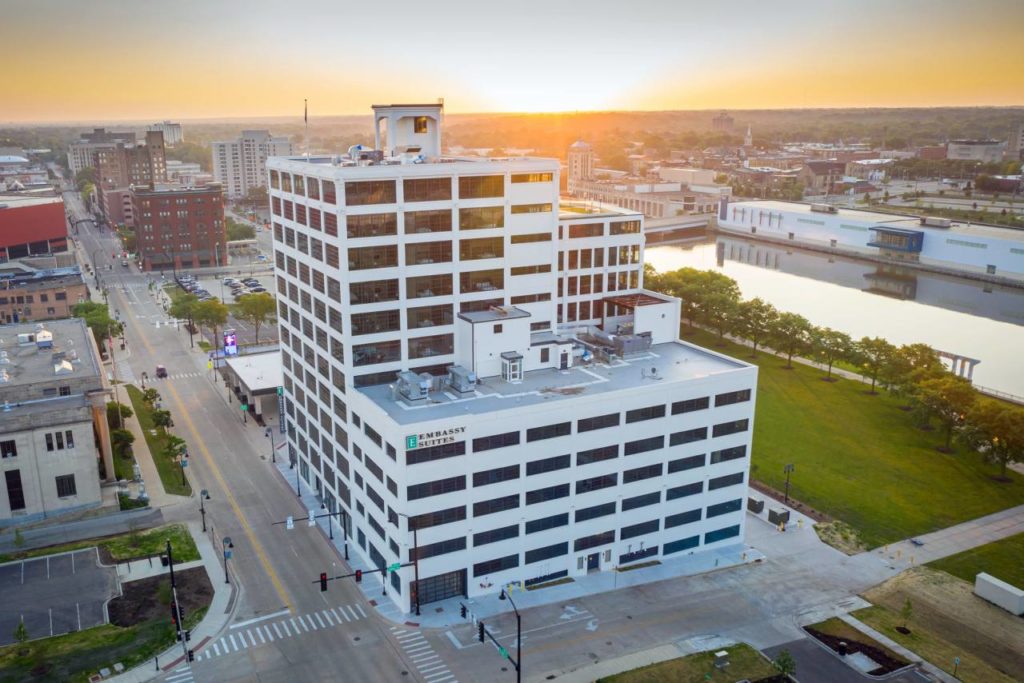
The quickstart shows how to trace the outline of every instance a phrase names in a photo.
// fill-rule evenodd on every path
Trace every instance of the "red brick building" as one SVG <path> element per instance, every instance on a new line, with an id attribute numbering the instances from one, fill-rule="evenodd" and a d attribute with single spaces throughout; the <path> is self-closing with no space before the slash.
<path id="1" fill-rule="evenodd" d="M 166 182 L 166 162 L 163 135 L 161 131 L 147 131 L 144 143 L 134 144 L 116 143 L 113 147 L 94 150 L 93 157 L 97 181 L 97 198 L 104 215 L 110 223 L 132 225 L 134 216 L 125 205 L 126 193 L 131 186 L 148 186 Z"/>
<path id="2" fill-rule="evenodd" d="M 158 185 L 153 189 L 138 187 L 132 188 L 131 196 L 138 250 L 143 270 L 155 270 L 193 268 L 227 264 L 226 233 L 221 184 L 213 184 L 199 188 L 162 187 Z"/>
<path id="3" fill-rule="evenodd" d="M 0 194 L 0 263 L 29 256 L 44 255 L 68 251 L 67 224 L 63 199 L 55 196 L 23 195 L 8 195 Z"/>

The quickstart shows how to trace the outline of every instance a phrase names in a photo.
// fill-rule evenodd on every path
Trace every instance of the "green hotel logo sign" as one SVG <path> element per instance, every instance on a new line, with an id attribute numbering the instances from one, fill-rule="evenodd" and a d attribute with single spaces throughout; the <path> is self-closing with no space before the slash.
<path id="1" fill-rule="evenodd" d="M 431 447 L 456 442 L 457 438 L 465 433 L 467 427 L 462 426 L 405 436 L 406 450 Z"/>

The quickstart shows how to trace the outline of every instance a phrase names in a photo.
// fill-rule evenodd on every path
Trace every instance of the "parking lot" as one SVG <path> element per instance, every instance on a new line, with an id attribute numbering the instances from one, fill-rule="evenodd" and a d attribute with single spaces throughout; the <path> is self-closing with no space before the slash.
<path id="1" fill-rule="evenodd" d="M 196 281 L 200 288 L 206 290 L 212 296 L 229 305 L 236 303 L 238 298 L 234 296 L 230 285 L 224 283 L 224 278 L 229 277 L 239 281 L 251 278 L 247 271 L 240 275 L 236 274 L 222 277 L 198 277 Z M 236 319 L 233 315 L 229 315 L 226 328 L 235 329 L 239 343 L 249 343 L 255 341 L 255 330 L 251 324 Z M 258 285 L 274 296 L 274 279 L 271 274 L 251 276 L 253 280 L 258 281 Z M 277 336 L 276 324 L 265 324 L 260 327 L 260 342 L 275 340 Z"/>
<path id="2" fill-rule="evenodd" d="M 14 643 L 14 632 L 23 618 L 29 639 L 33 639 L 58 635 L 107 623 L 106 602 L 120 593 L 115 567 L 100 566 L 96 547 L 82 550 L 3 564 L 0 569 L 0 646 Z"/>

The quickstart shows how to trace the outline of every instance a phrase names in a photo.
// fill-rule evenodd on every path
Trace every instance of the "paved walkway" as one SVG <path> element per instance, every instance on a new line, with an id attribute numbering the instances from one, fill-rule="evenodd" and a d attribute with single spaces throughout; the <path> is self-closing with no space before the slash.
<path id="1" fill-rule="evenodd" d="M 949 556 L 1020 533 L 1024 533 L 1024 504 L 911 539 L 892 544 L 862 554 L 883 557 L 897 567 L 903 568 L 926 563 Z"/>
<path id="2" fill-rule="evenodd" d="M 119 580 L 123 583 L 169 574 L 169 569 L 162 564 L 159 556 L 145 560 L 137 560 L 129 562 L 121 562 L 116 565 Z M 182 571 L 205 565 L 201 559 L 183 563 L 175 562 L 175 571 Z"/>
<path id="3" fill-rule="evenodd" d="M 898 643 L 847 613 L 838 617 L 849 625 L 874 639 L 886 647 L 892 650 L 909 661 L 916 663 L 923 668 L 926 672 L 944 683 L 956 683 L 960 680 L 956 678 L 923 659 Z"/>
<path id="4" fill-rule="evenodd" d="M 238 600 L 235 593 L 238 587 L 235 583 L 225 584 L 221 578 L 223 574 L 220 563 L 221 558 L 219 550 L 215 549 L 209 537 L 202 531 L 199 523 L 189 522 L 188 526 L 201 556 L 201 561 L 182 564 L 181 568 L 201 565 L 205 567 L 214 591 L 214 595 L 205 617 L 198 626 L 192 629 L 189 647 L 197 651 L 226 628 L 231 619 Z M 107 679 L 119 683 L 144 683 L 175 669 L 185 666 L 183 649 L 180 641 L 158 655 L 160 670 L 152 659 L 123 674 Z"/>

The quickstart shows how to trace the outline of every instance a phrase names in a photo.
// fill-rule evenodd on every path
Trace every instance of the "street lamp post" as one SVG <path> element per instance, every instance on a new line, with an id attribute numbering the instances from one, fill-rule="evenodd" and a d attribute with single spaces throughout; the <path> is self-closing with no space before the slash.
<path id="1" fill-rule="evenodd" d="M 522 655 L 521 648 L 521 616 L 510 595 L 504 587 L 499 596 L 499 600 L 508 600 L 514 611 L 517 623 L 517 638 L 516 642 L 517 650 L 517 655 L 514 663 L 517 674 L 517 683 L 521 683 L 521 659 Z"/>
<path id="2" fill-rule="evenodd" d="M 272 463 L 276 463 L 276 448 L 273 428 L 268 425 L 265 429 L 265 436 L 271 440 L 271 447 Z"/>
<path id="3" fill-rule="evenodd" d="M 329 535 L 329 539 L 333 541 L 333 518 L 334 512 L 332 508 L 334 506 L 326 506 L 326 500 L 321 503 L 321 510 L 327 510 L 328 512 L 327 516 L 328 520 Z"/>
<path id="4" fill-rule="evenodd" d="M 206 489 L 202 489 L 200 493 L 200 509 L 202 520 L 202 528 L 203 532 L 207 531 L 206 525 L 204 501 L 210 499 L 209 493 Z"/>
<path id="5" fill-rule="evenodd" d="M 413 533 L 413 557 L 414 575 L 413 592 L 415 596 L 415 612 L 416 616 L 420 616 L 420 605 L 418 569 L 418 528 L 411 517 L 403 512 L 398 515 L 407 518 L 407 523 Z"/>
<path id="6" fill-rule="evenodd" d="M 297 497 L 301 498 L 300 485 L 300 477 L 297 459 L 297 457 L 290 461 L 289 469 L 295 469 L 296 477 L 296 493 Z"/>
<path id="7" fill-rule="evenodd" d="M 227 536 L 222 539 L 222 546 L 224 562 L 225 578 L 225 582 L 226 584 L 230 583 L 228 571 L 228 560 L 231 559 L 233 546 L 231 538 Z"/>
<path id="8" fill-rule="evenodd" d="M 791 463 L 784 466 L 784 471 L 786 475 L 785 494 L 785 503 L 788 504 L 788 499 L 790 484 L 790 476 L 796 467 Z"/>

